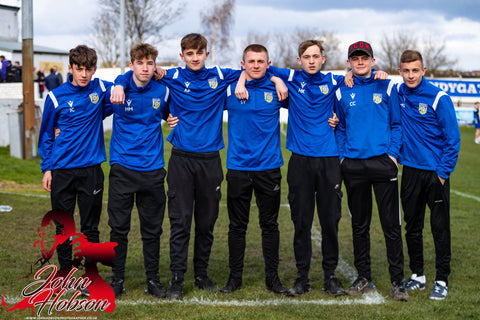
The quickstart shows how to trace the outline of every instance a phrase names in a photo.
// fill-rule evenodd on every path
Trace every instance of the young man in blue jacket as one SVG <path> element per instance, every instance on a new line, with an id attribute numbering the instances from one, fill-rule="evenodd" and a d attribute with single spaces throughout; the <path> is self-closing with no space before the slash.
<path id="1" fill-rule="evenodd" d="M 145 43 L 139 43 L 132 47 L 130 53 L 130 68 L 133 72 L 128 79 L 129 83 L 125 93 L 125 104 L 113 106 L 113 128 L 110 146 L 110 165 L 108 210 L 110 230 L 110 241 L 118 244 L 115 250 L 116 254 L 113 260 L 113 274 L 112 287 L 117 298 L 125 291 L 124 287 L 125 269 L 132 208 L 135 202 L 137 207 L 140 221 L 140 229 L 143 245 L 144 264 L 146 275 L 146 293 L 156 297 L 165 297 L 166 293 L 158 274 L 159 267 L 160 239 L 166 202 L 164 179 L 166 174 L 163 148 L 162 119 L 168 116 L 169 89 L 152 79 L 156 66 L 155 60 L 159 52 L 152 46 Z"/>
<path id="2" fill-rule="evenodd" d="M 423 290 L 426 286 L 423 255 L 423 230 L 426 204 L 431 209 L 431 229 L 434 241 L 436 258 L 436 274 L 433 289 L 430 295 L 430 299 L 437 300 L 444 300 L 448 293 L 448 277 L 450 273 L 451 247 L 450 224 L 450 184 L 449 178 L 456 165 L 460 146 L 460 134 L 453 104 L 449 96 L 443 91 L 425 80 L 424 75 L 426 71 L 421 54 L 417 51 L 407 50 L 401 54 L 399 73 L 403 76 L 404 83 L 398 86 L 398 90 L 401 106 L 401 118 L 403 133 L 403 145 L 400 155 L 400 161 L 403 165 L 401 192 L 401 197 L 406 225 L 406 238 L 412 275 L 406 284 L 407 290 Z"/>
<path id="3" fill-rule="evenodd" d="M 360 41 L 350 45 L 348 52 L 348 64 L 354 74 L 354 85 L 352 89 L 342 85 L 336 92 L 336 106 L 339 122 L 336 132 L 337 143 L 340 155 L 342 175 L 346 186 L 353 233 L 354 263 L 359 276 L 345 293 L 352 295 L 360 295 L 374 287 L 371 282 L 370 247 L 370 236 L 369 232 L 372 212 L 372 186 L 375 193 L 380 219 L 385 238 L 392 287 L 390 294 L 394 300 L 408 301 L 409 297 L 402 282 L 404 262 L 401 233 L 401 219 L 399 209 L 398 182 L 398 170 L 397 159 L 399 155 L 402 139 L 398 95 L 391 80 L 375 80 L 372 71 L 375 61 L 370 44 Z"/>
<path id="4" fill-rule="evenodd" d="M 42 159 L 41 168 L 44 174 L 42 182 L 44 189 L 51 192 L 51 199 L 52 209 L 65 211 L 73 216 L 76 202 L 78 203 L 81 225 L 81 231 L 87 238 L 89 242 L 99 242 L 99 234 L 98 227 L 102 206 L 104 175 L 100 164 L 106 160 L 106 156 L 104 143 L 103 118 L 112 112 L 109 102 L 112 83 L 92 78 L 96 70 L 97 55 L 94 49 L 80 45 L 70 50 L 68 67 L 71 74 L 67 82 L 50 92 L 46 97 L 39 137 L 39 153 Z M 71 266 L 72 256 L 72 248 L 69 240 L 57 247 L 58 258 L 62 272 L 68 273 Z M 62 232 L 63 225 L 57 224 L 57 235 Z M 55 128 L 60 129 L 60 134 L 55 139 Z"/>
<path id="5" fill-rule="evenodd" d="M 289 295 L 296 296 L 311 291 L 309 277 L 312 251 L 311 230 L 316 204 L 322 235 L 322 265 L 324 272 L 324 290 L 334 296 L 343 295 L 342 285 L 335 275 L 339 255 L 338 238 L 338 225 L 341 215 L 341 179 L 336 142 L 333 128 L 329 126 L 328 120 L 333 117 L 334 107 L 334 92 L 344 81 L 344 77 L 329 73 L 325 74 L 320 71 L 325 59 L 323 46 L 319 40 L 306 40 L 299 45 L 297 61 L 303 70 L 286 69 L 269 67 L 270 73 L 284 80 L 289 90 L 289 115 L 286 146 L 292 153 L 288 166 L 287 180 L 289 187 L 288 199 L 290 204 L 291 217 L 295 227 L 294 239 L 293 243 L 297 269 L 297 277 L 294 285 L 289 291 Z"/>
<path id="6" fill-rule="evenodd" d="M 245 237 L 249 218 L 252 193 L 255 193 L 257 206 L 259 211 L 259 220 L 262 231 L 262 246 L 265 263 L 266 290 L 279 294 L 286 294 L 287 290 L 281 282 L 278 276 L 279 252 L 279 233 L 277 220 L 280 206 L 281 184 L 281 177 L 280 167 L 284 164 L 280 144 L 280 112 L 281 104 L 276 93 L 275 85 L 266 74 L 270 63 L 267 50 L 263 45 L 253 44 L 245 48 L 241 65 L 245 71 L 246 81 L 246 88 L 249 92 L 249 99 L 238 99 L 234 94 L 236 83 L 231 84 L 227 90 L 226 110 L 228 111 L 228 131 L 227 172 L 226 177 L 227 183 L 227 203 L 230 222 L 228 235 L 230 275 L 227 283 L 220 291 L 228 294 L 241 288 L 244 263 Z"/>

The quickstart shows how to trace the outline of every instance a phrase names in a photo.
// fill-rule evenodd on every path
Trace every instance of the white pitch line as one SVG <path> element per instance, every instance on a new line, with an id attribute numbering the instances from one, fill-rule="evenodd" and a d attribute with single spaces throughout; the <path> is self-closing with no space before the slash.
<path id="1" fill-rule="evenodd" d="M 50 198 L 50 196 L 48 195 L 38 194 L 34 194 L 22 193 L 14 192 L 4 191 L 0 190 L 0 194 L 13 195 L 23 196 L 28 197 L 48 198 Z"/>
<path id="2" fill-rule="evenodd" d="M 464 193 L 459 191 L 453 190 L 451 190 L 451 192 L 457 195 L 474 200 L 478 202 L 480 202 L 480 197 L 478 197 Z"/>
<path id="3" fill-rule="evenodd" d="M 221 306 L 232 307 L 258 307 L 269 306 L 292 305 L 368 305 L 381 304 L 386 301 L 380 295 L 369 292 L 360 298 L 330 299 L 326 300 L 322 299 L 314 300 L 307 300 L 291 298 L 282 298 L 263 300 L 224 300 L 210 299 L 202 297 L 196 297 L 188 299 L 178 300 L 157 299 L 157 300 L 138 299 L 136 300 L 122 299 L 114 301 L 116 305 L 127 306 L 152 305 L 178 304 L 185 305 Z M 15 297 L 5 296 L 5 302 L 12 305 L 20 301 L 23 297 Z"/>
<path id="4" fill-rule="evenodd" d="M 33 194 L 14 192 L 0 190 L 0 194 L 12 195 L 19 196 L 29 197 L 46 198 L 50 198 L 50 196 L 49 195 L 39 194 Z M 468 198 L 474 200 L 478 202 L 480 202 L 480 197 L 475 196 L 451 189 L 451 193 L 453 193 L 462 197 Z M 286 204 L 281 204 L 281 207 L 287 207 L 290 205 Z M 220 204 L 220 206 L 226 206 L 226 204 Z M 252 206 L 255 206 L 257 204 L 252 203 Z M 104 203 L 108 203 L 105 199 Z"/>

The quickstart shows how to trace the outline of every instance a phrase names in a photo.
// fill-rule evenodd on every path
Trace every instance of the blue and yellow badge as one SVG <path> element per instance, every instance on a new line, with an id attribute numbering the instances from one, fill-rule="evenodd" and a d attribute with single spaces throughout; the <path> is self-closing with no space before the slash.
<path id="1" fill-rule="evenodd" d="M 326 95 L 327 94 L 329 93 L 329 89 L 328 85 L 321 85 L 323 86 L 319 86 L 321 92 Z"/>
<path id="2" fill-rule="evenodd" d="M 95 92 L 94 92 L 89 95 L 91 102 L 95 104 L 99 101 L 99 97 L 97 93 Z"/>
<path id="3" fill-rule="evenodd" d="M 382 94 L 376 93 L 373 94 L 373 99 L 374 103 L 379 104 L 382 102 Z"/>
<path id="4" fill-rule="evenodd" d="M 152 99 L 152 105 L 154 109 L 158 109 L 159 108 L 161 104 L 160 99 Z"/>
<path id="5" fill-rule="evenodd" d="M 428 105 L 423 103 L 419 103 L 419 107 L 418 109 L 419 113 L 423 115 L 426 114 L 428 107 Z"/>
<path id="6" fill-rule="evenodd" d="M 213 78 L 208 80 L 209 85 L 212 89 L 216 89 L 218 85 L 218 83 L 217 78 Z"/>
<path id="7" fill-rule="evenodd" d="M 273 93 L 271 92 L 264 92 L 264 98 L 266 102 L 271 103 L 273 100 Z"/>

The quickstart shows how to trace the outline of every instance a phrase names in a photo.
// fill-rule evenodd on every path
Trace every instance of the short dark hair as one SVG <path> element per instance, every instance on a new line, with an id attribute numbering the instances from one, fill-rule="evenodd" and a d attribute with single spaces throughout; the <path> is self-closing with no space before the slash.
<path id="1" fill-rule="evenodd" d="M 158 50 L 153 47 L 152 45 L 145 43 L 138 43 L 134 45 L 133 45 L 130 51 L 130 58 L 132 63 L 136 60 L 146 59 L 151 58 L 155 61 L 158 55 Z"/>
<path id="2" fill-rule="evenodd" d="M 181 48 L 182 52 L 187 49 L 207 49 L 208 40 L 202 35 L 197 33 L 191 33 L 184 36 L 181 41 Z"/>
<path id="3" fill-rule="evenodd" d="M 415 50 L 405 50 L 401 55 L 400 59 L 400 63 L 407 63 L 416 61 L 420 61 L 423 68 L 423 58 L 420 52 Z"/>
<path id="4" fill-rule="evenodd" d="M 74 63 L 78 66 L 83 66 L 87 68 L 96 67 L 97 61 L 97 55 L 95 50 L 84 45 L 78 45 L 78 46 L 70 50 L 69 57 L 69 65 L 73 67 Z"/>
<path id="5" fill-rule="evenodd" d="M 260 44 L 250 44 L 244 49 L 242 58 L 244 62 L 245 61 L 245 57 L 247 53 L 251 51 L 253 52 L 262 53 L 260 52 L 265 52 L 267 56 L 267 61 L 269 60 L 269 56 L 268 51 L 266 47 Z"/>
<path id="6" fill-rule="evenodd" d="M 315 45 L 318 46 L 323 57 L 324 53 L 324 48 L 322 44 L 322 41 L 318 40 L 307 40 L 300 43 L 300 44 L 298 48 L 298 56 L 301 57 L 306 50 L 310 47 Z"/>

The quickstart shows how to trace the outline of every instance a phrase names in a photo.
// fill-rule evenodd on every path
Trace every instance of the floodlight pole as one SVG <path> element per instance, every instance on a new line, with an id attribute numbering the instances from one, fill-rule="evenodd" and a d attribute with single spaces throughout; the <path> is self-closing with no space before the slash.
<path id="1" fill-rule="evenodd" d="M 35 153 L 36 142 L 35 121 L 34 89 L 33 78 L 33 0 L 22 0 L 22 71 L 23 93 L 23 118 L 24 130 L 23 139 L 24 142 L 23 147 L 23 159 L 31 159 Z"/>

